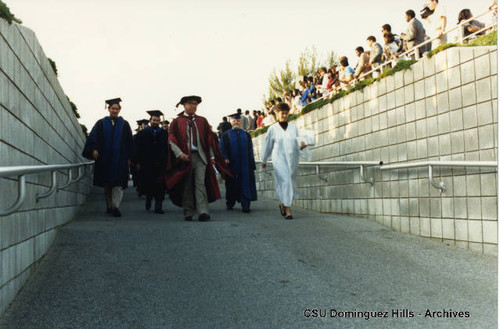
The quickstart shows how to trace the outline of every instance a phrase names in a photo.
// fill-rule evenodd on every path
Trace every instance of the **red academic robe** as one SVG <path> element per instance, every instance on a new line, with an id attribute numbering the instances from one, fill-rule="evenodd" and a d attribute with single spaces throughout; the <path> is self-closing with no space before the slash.
<path id="1" fill-rule="evenodd" d="M 166 184 L 169 191 L 170 198 L 175 205 L 182 207 L 182 203 L 184 179 L 191 169 L 191 163 L 178 160 L 169 147 L 169 153 L 167 165 Z M 203 117 L 195 116 L 195 121 L 198 131 L 200 142 L 207 161 L 210 161 L 210 147 L 212 147 L 215 158 L 215 165 L 217 169 L 223 176 L 228 175 L 232 177 L 231 173 L 219 151 L 218 147 L 207 120 Z M 189 146 L 187 143 L 187 118 L 182 114 L 170 123 L 168 143 L 172 142 L 178 146 L 185 154 L 190 155 Z M 209 162 L 206 167 L 205 181 L 205 185 L 207 192 L 207 196 L 209 203 L 221 198 L 215 171 L 212 165 Z"/>

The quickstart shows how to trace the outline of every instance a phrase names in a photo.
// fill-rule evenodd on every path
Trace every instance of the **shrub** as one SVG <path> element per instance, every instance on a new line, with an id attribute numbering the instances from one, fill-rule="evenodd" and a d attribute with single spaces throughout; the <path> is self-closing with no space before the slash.
<path id="1" fill-rule="evenodd" d="M 48 60 L 56 76 L 58 76 L 58 72 L 57 70 L 56 63 L 50 58 L 48 58 Z"/>
<path id="2" fill-rule="evenodd" d="M 20 24 L 22 23 L 22 21 L 14 16 L 10 11 L 10 10 L 8 7 L 4 2 L 0 0 L 0 18 L 2 18 L 8 21 L 9 24 L 12 24 L 12 20 L 13 21 Z"/>

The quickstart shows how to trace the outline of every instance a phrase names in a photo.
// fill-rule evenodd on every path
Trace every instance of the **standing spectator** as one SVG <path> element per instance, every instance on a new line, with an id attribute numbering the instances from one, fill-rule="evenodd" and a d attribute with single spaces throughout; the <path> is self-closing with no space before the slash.
<path id="1" fill-rule="evenodd" d="M 355 72 L 354 77 L 359 80 L 361 76 L 365 73 L 370 71 L 369 60 L 368 54 L 364 53 L 364 48 L 360 46 L 355 49 L 355 52 L 358 57 L 358 61 L 355 67 Z M 371 73 L 370 75 L 363 76 L 362 79 L 368 78 L 371 77 Z"/>
<path id="2" fill-rule="evenodd" d="M 479 36 L 484 35 L 485 31 L 476 34 L 470 37 L 469 36 L 482 29 L 485 27 L 485 24 L 480 22 L 476 20 L 472 20 L 462 26 L 462 37 L 465 38 L 465 43 L 467 43 L 471 40 L 475 39 Z M 472 12 L 468 9 L 464 9 L 459 12 L 458 18 L 458 23 L 459 25 L 462 21 L 466 21 L 473 17 Z"/>
<path id="3" fill-rule="evenodd" d="M 406 50 L 409 50 L 415 47 L 424 42 L 425 38 L 425 30 L 422 24 L 419 20 L 415 18 L 415 13 L 412 9 L 405 12 L 406 21 L 408 25 L 406 32 L 401 34 L 401 38 L 406 42 Z M 418 49 L 419 53 L 418 57 L 421 57 L 424 52 L 424 47 L 421 47 Z M 415 54 L 412 53 L 410 57 L 415 58 Z"/>
<path id="4" fill-rule="evenodd" d="M 302 108 L 300 96 L 300 93 L 298 89 L 294 89 L 294 90 L 292 93 L 292 114 L 295 114 L 300 113 L 300 112 Z"/>
<path id="5" fill-rule="evenodd" d="M 134 160 L 137 169 L 140 173 L 140 177 L 138 182 L 139 188 L 146 196 L 146 202 L 145 206 L 146 210 L 150 210 L 153 197 L 155 201 L 154 212 L 160 214 L 164 214 L 162 207 L 166 189 L 165 182 L 165 172 L 167 164 L 168 132 L 160 127 L 160 117 L 164 114 L 160 111 L 147 111 L 150 115 L 150 125 L 138 133 L 135 140 L 136 152 Z"/>
<path id="6" fill-rule="evenodd" d="M 397 46 L 398 47 L 397 52 L 398 53 L 404 52 L 403 51 L 403 43 L 400 37 L 401 36 L 395 35 L 397 34 L 392 33 L 392 30 L 391 25 L 387 24 L 384 24 L 382 27 L 382 35 L 384 35 L 387 33 L 392 35 Z"/>
<path id="7" fill-rule="evenodd" d="M 238 107 L 237 112 L 242 118 L 243 122 L 242 126 L 245 131 L 248 130 L 249 125 L 249 121 L 247 117 L 243 115 L 241 108 L 239 108 Z"/>
<path id="8" fill-rule="evenodd" d="M 222 122 L 218 125 L 217 130 L 218 130 L 219 138 L 221 137 L 223 133 L 230 129 L 231 129 L 231 124 L 228 122 L 227 117 L 223 117 L 222 120 Z"/>
<path id="9" fill-rule="evenodd" d="M 311 76 L 307 78 L 307 87 L 309 91 L 308 98 L 308 103 L 309 103 L 316 100 L 317 98 L 317 90 L 315 86 L 314 79 L 315 78 Z"/>
<path id="10" fill-rule="evenodd" d="M 254 172 L 256 168 L 253 150 L 252 140 L 249 134 L 241 129 L 242 120 L 239 114 L 234 114 L 231 118 L 232 129 L 228 130 L 221 138 L 219 145 L 223 158 L 233 174 L 233 178 L 228 178 L 225 180 L 226 194 L 226 209 L 232 210 L 236 202 L 240 202 L 242 207 L 242 212 L 246 213 L 250 213 L 250 202 L 258 199 L 257 198 Z"/>
<path id="11" fill-rule="evenodd" d="M 382 64 L 382 59 L 383 51 L 382 47 L 378 42 L 377 44 L 376 39 L 374 36 L 370 36 L 365 40 L 367 40 L 367 44 L 370 49 L 370 55 L 369 64 L 373 70 L 374 69 L 375 69 Z"/>
<path id="12" fill-rule="evenodd" d="M 309 97 L 309 92 L 310 92 L 306 81 L 300 81 L 300 85 L 303 89 L 302 90 L 301 99 L 301 103 L 302 107 L 306 106 L 308 103 L 307 104 L 307 100 Z"/>
<path id="13" fill-rule="evenodd" d="M 318 71 L 320 79 L 320 84 L 318 87 L 318 89 L 319 93 L 323 96 L 327 96 L 328 92 L 328 84 L 329 78 L 327 73 L 327 69 L 325 67 L 321 67 Z"/>
<path id="14" fill-rule="evenodd" d="M 245 131 L 249 131 L 251 126 L 251 121 L 250 112 L 251 111 L 247 110 L 246 109 L 245 114 L 246 115 L 242 116 L 246 118 L 247 124 Z"/>
<path id="15" fill-rule="evenodd" d="M 497 16 L 497 0 L 494 0 L 488 9 L 492 11 L 491 25 L 492 24 L 496 24 L 497 22 L 498 17 Z"/>
<path id="16" fill-rule="evenodd" d="M 120 98 L 105 100 L 108 107 L 109 115 L 96 122 L 87 139 L 82 155 L 86 158 L 95 161 L 93 184 L 104 188 L 105 194 L 107 213 L 111 213 L 115 217 L 121 217 L 121 213 L 119 209 L 123 196 L 123 190 L 128 187 L 129 171 L 133 149 L 132 133 L 129 123 L 119 116 L 121 109 Z"/>
<path id="17" fill-rule="evenodd" d="M 349 65 L 347 57 L 346 58 L 345 56 L 341 59 L 340 64 L 342 68 L 340 79 L 340 86 L 343 90 L 347 90 L 351 88 L 350 84 L 354 79 L 354 74 L 355 72 Z"/>
<path id="18" fill-rule="evenodd" d="M 250 118 L 250 129 L 248 130 L 255 130 L 257 127 L 256 123 L 257 117 L 258 115 L 256 110 L 253 110 L 252 115 L 248 118 Z"/>
<path id="19" fill-rule="evenodd" d="M 263 111 L 258 111 L 258 116 L 256 120 L 256 125 L 257 129 L 263 127 L 263 122 L 264 116 L 262 112 Z"/>
<path id="20" fill-rule="evenodd" d="M 430 25 L 430 35 L 431 39 L 438 38 L 432 42 L 432 48 L 434 49 L 441 45 L 447 43 L 447 37 L 444 33 L 446 29 L 447 22 L 446 11 L 442 4 L 439 4 L 439 0 L 427 0 L 427 8 L 434 13 L 427 16 L 426 20 Z"/>
<path id="21" fill-rule="evenodd" d="M 393 34 L 385 33 L 384 36 L 383 61 L 388 61 L 397 60 L 398 58 L 398 46 L 394 40 Z"/>

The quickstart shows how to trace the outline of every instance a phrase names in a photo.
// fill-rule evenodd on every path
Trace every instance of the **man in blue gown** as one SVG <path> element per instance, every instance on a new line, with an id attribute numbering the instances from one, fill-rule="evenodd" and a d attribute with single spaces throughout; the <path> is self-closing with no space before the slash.
<path id="1" fill-rule="evenodd" d="M 91 160 L 95 160 L 94 177 L 94 184 L 104 188 L 107 208 L 106 212 L 111 213 L 116 217 L 120 217 L 121 213 L 119 209 L 123 195 L 123 189 L 127 188 L 129 176 L 130 159 L 132 155 L 133 147 L 131 129 L 129 123 L 119 116 L 121 109 L 121 98 L 106 100 L 108 107 L 109 115 L 97 121 L 87 139 L 82 155 L 86 158 Z"/>
<path id="2" fill-rule="evenodd" d="M 224 158 L 235 178 L 227 178 L 225 182 L 226 190 L 226 205 L 228 210 L 232 209 L 237 201 L 241 203 L 242 211 L 246 213 L 250 213 L 250 201 L 257 200 L 254 170 L 256 169 L 252 141 L 249 133 L 242 129 L 242 116 L 238 113 L 231 116 L 232 129 L 225 132 L 222 136 L 219 143 L 219 147 Z"/>

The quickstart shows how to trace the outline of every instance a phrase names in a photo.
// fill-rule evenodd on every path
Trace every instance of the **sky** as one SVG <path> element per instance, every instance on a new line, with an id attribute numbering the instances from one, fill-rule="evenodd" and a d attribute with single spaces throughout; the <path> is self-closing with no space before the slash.
<path id="1" fill-rule="evenodd" d="M 339 56 L 347 55 L 352 66 L 357 62 L 354 50 L 358 45 L 366 48 L 366 37 L 372 35 L 382 41 L 381 25 L 390 23 L 395 34 L 406 30 L 405 11 L 411 8 L 418 14 L 425 4 L 424 0 L 358 0 L 354 1 L 322 0 L 299 1 L 295 0 L 85 0 L 3 0 L 14 15 L 22 20 L 24 25 L 34 31 L 46 55 L 57 63 L 59 81 L 66 94 L 78 107 L 82 122 L 90 130 L 97 120 L 105 116 L 104 100 L 119 97 L 123 99 L 121 115 L 135 128 L 135 121 L 149 116 L 144 111 L 158 109 L 164 112 L 167 119 L 172 118 L 183 109 L 174 107 L 183 95 L 200 95 L 204 101 L 199 105 L 197 114 L 205 116 L 215 128 L 223 116 L 235 112 L 237 108 L 253 111 L 262 108 L 263 95 L 268 91 L 268 78 L 274 69 L 281 70 L 290 59 L 296 69 L 299 56 L 307 48 L 315 47 L 320 58 L 326 58 L 328 52 L 333 51 Z M 446 8 L 450 26 L 455 26 L 460 9 L 469 8 L 474 15 L 486 11 L 493 0 L 440 0 Z M 482 22 L 490 23 L 490 16 L 484 16 Z"/>

